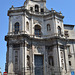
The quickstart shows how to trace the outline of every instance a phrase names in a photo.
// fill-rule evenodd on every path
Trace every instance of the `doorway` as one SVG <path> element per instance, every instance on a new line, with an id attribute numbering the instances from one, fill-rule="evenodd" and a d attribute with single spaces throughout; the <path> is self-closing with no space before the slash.
<path id="1" fill-rule="evenodd" d="M 44 59 L 43 55 L 35 55 L 34 58 L 35 71 L 35 75 L 44 75 L 44 71 L 43 73 L 44 69 L 43 65 L 44 61 L 43 63 L 43 57 Z"/>

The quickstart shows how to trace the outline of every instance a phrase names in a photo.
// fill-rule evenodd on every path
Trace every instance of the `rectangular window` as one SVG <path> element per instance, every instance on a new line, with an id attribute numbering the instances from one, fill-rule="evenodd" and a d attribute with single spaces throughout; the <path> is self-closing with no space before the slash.
<path id="1" fill-rule="evenodd" d="M 64 33 L 65 37 L 69 37 L 69 35 L 68 31 L 64 31 Z"/>

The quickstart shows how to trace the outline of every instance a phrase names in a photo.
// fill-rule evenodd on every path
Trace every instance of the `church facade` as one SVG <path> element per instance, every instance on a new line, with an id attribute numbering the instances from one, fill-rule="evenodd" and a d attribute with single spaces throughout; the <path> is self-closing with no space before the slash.
<path id="1" fill-rule="evenodd" d="M 46 0 L 27 0 L 23 3 L 25 4 L 21 7 L 16 7 L 12 6 L 8 11 L 9 21 L 9 26 L 8 33 L 5 37 L 5 41 L 7 41 L 7 48 L 6 61 L 6 65 L 5 69 L 8 74 L 9 75 L 71 75 L 71 72 L 74 71 L 75 71 L 75 38 L 74 25 L 63 24 L 63 21 L 64 17 L 61 12 L 57 12 L 51 8 L 51 10 L 48 10 L 46 7 Z"/>

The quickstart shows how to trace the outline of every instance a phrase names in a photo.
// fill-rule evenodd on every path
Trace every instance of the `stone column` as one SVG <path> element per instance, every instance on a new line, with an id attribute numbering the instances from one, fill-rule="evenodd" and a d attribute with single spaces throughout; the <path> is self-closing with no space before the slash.
<path id="1" fill-rule="evenodd" d="M 13 50 L 12 45 L 9 45 L 9 56 L 8 61 L 9 59 L 8 64 L 8 75 L 12 75 L 13 73 L 13 56 L 12 58 L 13 54 Z"/>

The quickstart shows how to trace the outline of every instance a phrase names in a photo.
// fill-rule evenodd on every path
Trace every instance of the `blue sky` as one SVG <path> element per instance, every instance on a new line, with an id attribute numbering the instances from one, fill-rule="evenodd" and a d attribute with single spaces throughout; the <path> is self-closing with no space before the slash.
<path id="1" fill-rule="evenodd" d="M 7 19 L 9 19 L 7 15 L 7 12 L 9 8 L 13 5 L 15 7 L 19 7 L 23 5 L 25 0 L 1 0 L 0 3 L 0 65 L 2 72 L 4 72 L 6 59 L 6 53 L 7 49 L 6 46 L 6 42 L 4 40 L 5 35 L 7 35 L 8 31 L 8 26 L 9 20 Z M 47 1 L 46 5 L 49 10 L 52 8 L 58 12 L 61 11 L 65 17 L 63 21 L 64 21 L 64 24 L 75 24 L 75 0 L 47 0 Z"/>

